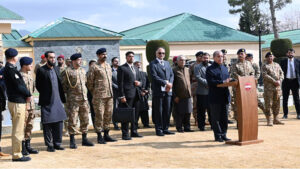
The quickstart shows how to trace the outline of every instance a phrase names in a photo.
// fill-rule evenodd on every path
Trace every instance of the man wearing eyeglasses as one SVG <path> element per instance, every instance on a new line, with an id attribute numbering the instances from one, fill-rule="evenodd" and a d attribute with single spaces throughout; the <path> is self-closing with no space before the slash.
<path id="1" fill-rule="evenodd" d="M 152 110 L 153 108 L 152 114 L 155 125 L 156 135 L 158 136 L 162 136 L 171 134 L 175 134 L 173 133 L 168 130 L 170 122 L 170 108 L 173 82 L 174 78 L 174 75 L 171 67 L 168 61 L 164 61 L 165 53 L 165 49 L 161 47 L 156 50 L 156 59 L 151 62 L 150 65 L 150 69 L 152 80 L 152 91 L 153 97 Z"/>

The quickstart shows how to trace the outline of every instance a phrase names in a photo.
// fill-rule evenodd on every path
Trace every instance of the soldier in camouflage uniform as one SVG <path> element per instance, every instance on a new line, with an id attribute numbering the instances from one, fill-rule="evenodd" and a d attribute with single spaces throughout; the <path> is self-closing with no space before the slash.
<path id="1" fill-rule="evenodd" d="M 232 65 L 231 68 L 231 77 L 234 79 L 238 79 L 238 76 L 255 76 L 256 79 L 258 78 L 255 75 L 255 72 L 252 65 L 250 61 L 245 60 L 246 54 L 246 50 L 242 48 L 243 49 L 239 49 L 237 53 L 238 57 L 238 62 Z M 235 96 L 236 98 L 236 90 L 237 89 L 233 88 L 233 95 L 232 99 L 234 104 L 233 103 L 232 108 L 234 112 L 234 119 L 238 120 L 237 119 L 237 110 Z M 258 107 L 264 111 L 264 107 L 263 104 L 259 104 L 258 103 Z M 259 103 L 259 101 L 257 102 Z"/>
<path id="2" fill-rule="evenodd" d="M 226 49 L 222 49 L 221 51 L 223 54 L 223 65 L 227 68 L 229 73 L 230 73 L 230 69 L 231 65 L 229 60 L 227 58 L 227 51 Z M 233 115 L 231 111 L 233 103 L 232 99 L 231 100 L 230 104 L 228 104 L 228 124 L 232 124 L 235 123 L 231 120 L 229 119 L 233 118 Z M 229 90 L 231 97 L 231 98 L 234 96 L 232 96 L 233 94 L 232 89 L 230 86 Z"/>
<path id="3" fill-rule="evenodd" d="M 34 154 L 38 154 L 38 151 L 32 148 L 31 147 L 30 142 L 31 138 L 30 137 L 32 132 L 35 115 L 34 112 L 35 106 L 34 99 L 33 99 L 28 103 L 26 105 L 25 124 L 24 127 L 24 140 L 26 141 L 22 141 L 22 154 L 25 155 Z M 33 59 L 29 57 L 24 57 L 20 59 L 20 63 L 21 67 L 20 73 L 22 76 L 26 86 L 32 95 L 33 94 L 35 89 L 35 85 L 32 74 L 31 73 L 32 67 L 32 63 Z"/>
<path id="4" fill-rule="evenodd" d="M 195 54 L 196 58 L 196 62 L 190 65 L 189 70 L 191 82 L 191 89 L 193 100 L 193 116 L 195 120 L 195 125 L 199 125 L 197 123 L 197 96 L 196 91 L 198 86 L 198 82 L 195 76 L 194 71 L 194 67 L 202 62 L 202 57 L 204 52 L 202 51 L 200 51 Z"/>
<path id="5" fill-rule="evenodd" d="M 117 141 L 109 136 L 109 126 L 112 119 L 113 105 L 113 101 L 112 78 L 112 70 L 110 65 L 106 61 L 107 57 L 106 48 L 98 49 L 96 53 L 98 58 L 98 62 L 90 67 L 87 77 L 87 85 L 88 89 L 92 94 L 93 98 L 92 100 L 93 106 L 95 113 L 95 129 L 97 133 L 97 139 L 98 143 L 103 144 L 107 142 Z M 100 131 L 104 130 L 104 139 L 102 136 Z"/>
<path id="6" fill-rule="evenodd" d="M 62 83 L 64 91 L 67 96 L 68 115 L 68 126 L 70 137 L 70 149 L 76 149 L 77 147 L 74 136 L 76 131 L 77 121 L 77 115 L 79 115 L 80 123 L 80 129 L 82 133 L 82 146 L 94 146 L 94 144 L 87 139 L 87 135 L 89 120 L 89 106 L 87 98 L 86 77 L 86 73 L 84 69 L 80 67 L 81 63 L 81 53 L 76 53 L 71 56 L 72 66 L 65 69 L 61 74 L 62 78 Z"/>
<path id="7" fill-rule="evenodd" d="M 280 121 L 279 121 L 278 117 L 280 109 L 280 99 L 281 83 L 284 78 L 284 74 L 279 64 L 273 62 L 274 57 L 272 53 L 268 52 L 266 55 L 267 63 L 263 65 L 262 70 L 264 89 L 265 110 L 265 115 L 267 120 L 267 124 L 268 126 L 272 126 L 271 116 L 270 109 L 272 109 L 273 117 L 274 115 L 273 123 L 274 125 L 281 124 L 279 125 L 285 124 Z"/>
<path id="8" fill-rule="evenodd" d="M 250 62 L 251 63 L 254 70 L 254 76 L 257 81 L 258 81 L 258 80 L 260 77 L 261 72 L 260 71 L 259 65 L 257 63 L 253 62 L 253 54 L 249 53 L 246 55 L 246 60 Z M 258 103 L 258 107 L 264 112 L 265 112 L 265 107 L 263 103 L 258 99 L 257 98 Z"/>
<path id="9" fill-rule="evenodd" d="M 40 63 L 38 63 L 35 65 L 34 72 L 36 74 L 38 68 L 39 68 L 43 66 L 47 63 L 47 58 L 46 60 L 44 53 L 42 56 L 41 54 L 41 59 Z"/>

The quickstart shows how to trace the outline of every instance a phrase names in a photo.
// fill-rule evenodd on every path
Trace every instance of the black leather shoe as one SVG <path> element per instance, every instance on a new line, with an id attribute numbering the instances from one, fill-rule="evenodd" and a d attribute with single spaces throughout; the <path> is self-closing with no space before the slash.
<path id="1" fill-rule="evenodd" d="M 32 160 L 30 159 L 32 158 L 28 157 L 23 156 L 23 157 L 16 159 L 12 159 L 13 162 L 24 162 Z"/>
<path id="2" fill-rule="evenodd" d="M 297 119 L 300 119 L 300 114 L 298 114 L 297 117 Z"/>
<path id="3" fill-rule="evenodd" d="M 177 129 L 177 132 L 180 133 L 184 133 L 183 129 Z"/>
<path id="4" fill-rule="evenodd" d="M 161 131 L 156 131 L 156 135 L 159 136 L 164 136 L 164 133 Z"/>
<path id="5" fill-rule="evenodd" d="M 100 131 L 99 133 L 98 131 L 97 136 L 97 140 L 98 144 L 106 144 L 106 142 L 102 136 Z"/>
<path id="6" fill-rule="evenodd" d="M 26 148 L 30 155 L 31 154 L 37 154 L 40 152 L 37 150 L 32 148 L 31 146 L 30 139 L 25 141 L 25 146 Z"/>
<path id="7" fill-rule="evenodd" d="M 60 146 L 54 146 L 54 149 L 59 150 L 64 150 L 66 149 Z"/>
<path id="8" fill-rule="evenodd" d="M 174 135 L 175 133 L 168 130 L 162 132 L 165 134 L 168 135 Z"/>
<path id="9" fill-rule="evenodd" d="M 29 155 L 29 153 L 26 148 L 25 143 L 25 141 L 22 141 L 22 155 L 24 156 Z"/>
<path id="10" fill-rule="evenodd" d="M 48 146 L 47 149 L 48 152 L 55 152 L 55 150 L 53 146 Z"/>
<path id="11" fill-rule="evenodd" d="M 140 135 L 136 132 L 133 132 L 132 134 L 131 132 L 131 137 L 141 138 L 144 137 Z"/>
<path id="12" fill-rule="evenodd" d="M 215 137 L 215 141 L 220 142 L 224 142 L 224 140 L 220 137 L 216 138 Z"/>
<path id="13" fill-rule="evenodd" d="M 131 140 L 131 136 L 130 138 L 129 135 L 122 135 L 122 140 Z"/>
<path id="14" fill-rule="evenodd" d="M 194 130 L 188 129 L 184 129 L 184 132 L 194 132 Z"/>
<path id="15" fill-rule="evenodd" d="M 288 115 L 282 115 L 284 116 L 281 118 L 286 119 L 288 118 Z"/>
<path id="16" fill-rule="evenodd" d="M 229 141 L 232 140 L 226 137 L 226 136 L 222 136 L 222 139 L 225 141 Z"/>

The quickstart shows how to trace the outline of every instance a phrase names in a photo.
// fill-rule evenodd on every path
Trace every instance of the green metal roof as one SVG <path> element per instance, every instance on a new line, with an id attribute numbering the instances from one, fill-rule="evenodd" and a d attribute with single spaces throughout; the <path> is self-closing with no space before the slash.
<path id="1" fill-rule="evenodd" d="M 146 40 L 156 40 L 160 39 L 165 40 L 171 42 L 193 42 L 200 41 L 200 42 L 211 41 L 258 41 L 258 37 L 247 33 L 242 32 L 226 26 L 216 23 L 194 15 L 187 13 L 183 13 L 178 15 L 177 15 L 154 22 L 134 28 L 120 32 L 126 36 L 123 38 L 134 38 Z"/>
<path id="2" fill-rule="evenodd" d="M 146 45 L 146 41 L 142 39 L 122 39 L 120 42 L 120 46 L 141 46 Z"/>
<path id="3" fill-rule="evenodd" d="M 60 18 L 55 21 L 48 24 L 33 32 L 24 38 L 30 37 L 37 38 L 73 38 L 92 37 L 118 37 L 122 36 L 121 34 L 105 29 L 95 26 L 84 23 L 66 18 L 62 17 L 64 18 Z"/>
<path id="4" fill-rule="evenodd" d="M 279 36 L 281 38 L 285 38 L 283 39 L 287 38 L 291 40 L 293 44 L 300 44 L 300 29 L 295 29 L 297 30 L 293 30 L 281 32 L 280 31 Z M 266 41 L 264 42 L 266 43 L 262 45 L 262 48 L 270 48 L 271 42 L 274 38 L 274 34 L 270 34 L 262 36 L 262 40 Z"/>
<path id="5" fill-rule="evenodd" d="M 21 40 L 22 38 L 22 37 L 18 31 L 16 30 L 12 30 L 10 34 L 2 34 L 3 46 L 7 48 L 10 47 L 32 47 L 29 44 Z"/>
<path id="6" fill-rule="evenodd" d="M 3 23 L 8 23 L 23 22 L 25 21 L 23 17 L 8 9 L 0 5 L 0 22 Z"/>

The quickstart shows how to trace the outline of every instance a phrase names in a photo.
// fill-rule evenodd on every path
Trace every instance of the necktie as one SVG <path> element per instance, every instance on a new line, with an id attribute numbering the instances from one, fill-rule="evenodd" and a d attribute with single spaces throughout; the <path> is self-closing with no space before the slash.
<path id="1" fill-rule="evenodd" d="M 290 78 L 293 79 L 294 77 L 294 73 L 293 69 L 294 71 L 293 67 L 292 62 L 291 60 L 289 64 L 290 64 Z"/>
<path id="2" fill-rule="evenodd" d="M 136 73 L 133 67 L 134 66 L 130 66 L 133 73 L 134 74 L 134 78 L 136 78 Z"/>

